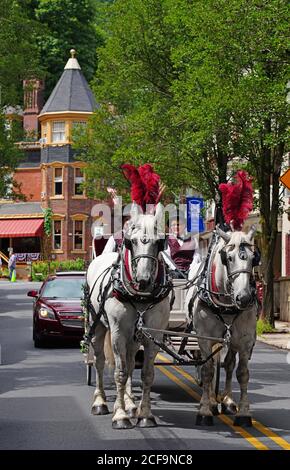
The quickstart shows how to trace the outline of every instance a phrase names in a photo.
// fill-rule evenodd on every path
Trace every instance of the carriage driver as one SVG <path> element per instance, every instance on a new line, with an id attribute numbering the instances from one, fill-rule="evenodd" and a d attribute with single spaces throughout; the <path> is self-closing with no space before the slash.
<path id="1" fill-rule="evenodd" d="M 179 215 L 179 217 L 172 218 L 170 221 L 170 232 L 168 240 L 168 247 L 164 254 L 168 255 L 172 259 L 173 264 L 167 256 L 164 258 L 171 272 L 172 277 L 182 279 L 187 276 L 192 263 L 199 263 L 201 259 L 198 249 L 198 243 L 196 239 L 189 236 L 185 229 L 186 227 L 186 222 L 183 216 Z"/>

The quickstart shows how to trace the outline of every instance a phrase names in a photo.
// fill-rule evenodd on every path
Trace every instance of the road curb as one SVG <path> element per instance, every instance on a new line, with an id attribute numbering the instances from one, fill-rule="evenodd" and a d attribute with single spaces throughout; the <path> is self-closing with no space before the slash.
<path id="1" fill-rule="evenodd" d="M 279 349 L 282 349 L 288 351 L 290 350 L 290 338 L 288 334 L 288 337 L 284 339 L 286 340 L 282 342 L 284 343 L 278 343 L 277 340 L 263 337 L 261 336 L 257 336 L 257 340 L 264 343 L 275 347 Z"/>

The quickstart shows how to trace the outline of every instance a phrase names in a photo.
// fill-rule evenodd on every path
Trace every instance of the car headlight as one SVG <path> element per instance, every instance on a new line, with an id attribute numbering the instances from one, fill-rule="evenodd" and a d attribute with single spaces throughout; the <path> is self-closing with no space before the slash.
<path id="1" fill-rule="evenodd" d="M 44 306 L 40 308 L 38 312 L 40 317 L 40 318 L 45 319 L 51 319 L 55 320 L 55 315 L 53 311 L 53 310 L 48 307 L 44 307 Z"/>

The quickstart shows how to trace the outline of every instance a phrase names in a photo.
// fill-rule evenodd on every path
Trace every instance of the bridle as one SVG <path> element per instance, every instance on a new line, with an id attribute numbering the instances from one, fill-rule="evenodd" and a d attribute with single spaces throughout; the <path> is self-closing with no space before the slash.
<path id="1" fill-rule="evenodd" d="M 238 269 L 231 272 L 230 263 L 230 257 L 227 255 L 226 248 L 234 245 L 230 245 L 226 244 L 219 252 L 221 258 L 222 264 L 226 267 L 229 287 L 231 300 L 236 307 L 240 310 L 244 310 L 248 308 L 253 304 L 254 300 L 254 295 L 250 296 L 252 297 L 250 304 L 245 307 L 246 308 L 241 308 L 236 302 L 234 295 L 233 286 L 233 277 L 238 276 L 243 273 L 251 275 L 254 266 L 258 265 L 258 259 L 255 255 L 255 251 L 253 254 L 253 258 L 252 262 L 251 269 Z M 239 246 L 239 250 L 238 255 L 241 260 L 247 260 L 249 256 L 245 248 L 253 246 L 245 242 L 241 242 Z"/>
<path id="2" fill-rule="evenodd" d="M 159 255 L 160 252 L 166 249 L 167 241 L 166 237 L 157 240 L 157 255 L 155 256 L 146 253 L 142 253 L 138 255 L 131 257 L 130 261 L 132 270 L 132 279 L 127 279 L 126 282 L 133 289 L 135 294 L 143 296 L 148 296 L 152 295 L 152 292 L 143 292 L 136 290 L 135 286 L 138 284 L 136 280 L 136 274 L 138 263 L 141 259 L 148 259 L 152 260 L 152 276 L 154 276 L 154 281 L 158 275 L 159 266 L 160 262 Z M 123 246 L 121 252 L 122 253 L 121 257 L 122 269 L 125 273 L 124 264 L 124 248 L 128 250 L 132 255 L 133 251 L 132 241 L 126 233 L 124 237 Z M 143 245 L 145 245 L 150 242 L 150 238 L 144 233 L 140 240 Z M 132 225 L 130 232 L 132 235 L 132 232 L 136 227 Z M 153 292 L 155 289 L 154 285 Z"/>
<path id="3" fill-rule="evenodd" d="M 233 245 L 226 245 L 226 246 L 222 248 L 219 252 L 221 256 L 221 258 L 222 264 L 226 266 L 228 278 L 231 279 L 233 276 L 238 275 L 242 273 L 246 273 L 250 274 L 252 273 L 253 263 L 252 264 L 252 268 L 250 269 L 243 269 L 232 271 L 230 269 L 229 258 L 227 255 L 226 251 L 226 247 L 231 246 Z M 245 260 L 248 259 L 248 255 L 246 251 L 246 247 L 252 246 L 243 242 L 242 242 L 239 247 L 239 251 L 238 255 L 241 260 Z"/>

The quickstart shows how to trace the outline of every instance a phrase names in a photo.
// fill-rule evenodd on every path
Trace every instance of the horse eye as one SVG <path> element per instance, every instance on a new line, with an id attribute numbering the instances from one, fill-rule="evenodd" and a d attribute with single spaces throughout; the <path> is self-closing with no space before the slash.
<path id="1" fill-rule="evenodd" d="M 228 261 L 232 261 L 232 256 L 230 254 L 228 257 Z"/>

